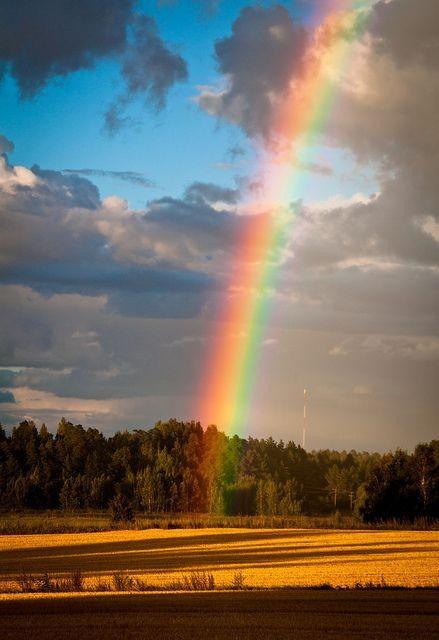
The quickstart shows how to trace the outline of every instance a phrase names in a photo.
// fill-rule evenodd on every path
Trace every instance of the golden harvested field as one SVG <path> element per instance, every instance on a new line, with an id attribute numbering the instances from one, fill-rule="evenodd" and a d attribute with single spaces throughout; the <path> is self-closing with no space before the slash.
<path id="1" fill-rule="evenodd" d="M 16 588 L 15 578 L 23 571 L 34 574 L 46 572 L 55 576 L 62 576 L 79 569 L 84 574 L 86 586 L 91 586 L 98 580 L 107 580 L 115 572 L 124 572 L 147 580 L 148 584 L 160 586 L 193 570 L 205 570 L 213 573 L 218 586 L 229 584 L 237 571 L 243 571 L 246 586 L 266 587 L 318 585 L 324 583 L 335 585 L 385 581 L 388 585 L 423 586 L 435 586 L 439 584 L 439 531 L 369 531 L 277 529 L 246 530 L 240 529 L 205 529 L 201 530 L 170 530 L 118 531 L 72 534 L 52 534 L 21 536 L 0 536 L 0 590 Z"/>

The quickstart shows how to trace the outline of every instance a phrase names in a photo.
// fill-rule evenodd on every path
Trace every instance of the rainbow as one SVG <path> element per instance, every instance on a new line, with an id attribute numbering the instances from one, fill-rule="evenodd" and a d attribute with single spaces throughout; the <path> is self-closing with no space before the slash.
<path id="1" fill-rule="evenodd" d="M 237 244 L 238 248 L 232 276 L 220 306 L 222 310 L 217 320 L 218 330 L 212 341 L 200 394 L 202 405 L 196 409 L 204 424 L 213 423 L 228 434 L 243 435 L 260 348 L 269 313 L 271 296 L 282 259 L 286 238 L 291 231 L 295 216 L 288 204 L 300 198 L 303 191 L 303 171 L 298 170 L 299 164 L 310 160 L 311 146 L 322 131 L 335 99 L 334 75 L 346 67 L 352 42 L 361 34 L 368 13 L 365 9 L 371 2 L 344 0 L 334 9 L 318 17 L 300 80 L 281 101 L 276 111 L 271 127 L 288 143 L 287 147 L 271 144 L 265 146 L 260 172 L 264 177 L 264 197 L 255 201 L 241 202 L 240 209 L 247 214 L 245 229 Z"/>

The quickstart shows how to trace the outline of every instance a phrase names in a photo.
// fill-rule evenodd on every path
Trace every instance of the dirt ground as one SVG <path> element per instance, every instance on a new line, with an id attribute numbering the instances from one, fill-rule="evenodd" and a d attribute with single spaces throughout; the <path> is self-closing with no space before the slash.
<path id="1" fill-rule="evenodd" d="M 117 640 L 159 639 L 164 640 L 262 640 L 275 639 L 314 640 L 335 638 L 339 640 L 419 640 L 436 640 L 439 636 L 439 590 L 333 591 L 288 590 L 259 592 L 150 593 L 146 594 L 26 596 L 2 596 L 0 603 L 0 635 L 3 640 Z"/>

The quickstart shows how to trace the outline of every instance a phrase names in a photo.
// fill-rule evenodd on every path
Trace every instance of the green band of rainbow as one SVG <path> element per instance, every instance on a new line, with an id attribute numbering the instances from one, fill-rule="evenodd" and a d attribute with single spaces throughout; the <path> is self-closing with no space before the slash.
<path id="1" fill-rule="evenodd" d="M 291 237 L 295 216 L 288 203 L 298 200 L 303 192 L 304 181 L 303 174 L 294 165 L 294 159 L 309 160 L 312 146 L 323 129 L 336 97 L 335 75 L 345 68 L 352 43 L 362 34 L 369 13 L 367 9 L 371 1 L 346 2 L 323 17 L 316 28 L 304 68 L 302 80 L 280 104 L 273 121 L 274 129 L 289 142 L 289 152 L 269 149 L 264 155 L 265 197 L 263 201 L 242 203 L 241 208 L 251 215 L 262 210 L 271 212 L 250 217 L 244 235 L 239 244 L 239 257 L 224 300 L 206 372 L 206 378 L 203 385 L 200 415 L 204 423 L 214 423 L 227 433 L 244 434 L 259 352 L 271 306 L 270 302 L 280 267 L 287 238 Z"/>

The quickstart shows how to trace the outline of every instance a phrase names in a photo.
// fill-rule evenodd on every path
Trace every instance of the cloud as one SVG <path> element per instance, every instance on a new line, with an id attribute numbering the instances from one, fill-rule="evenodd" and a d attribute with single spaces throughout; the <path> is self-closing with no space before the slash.
<path id="1" fill-rule="evenodd" d="M 439 185 L 437 179 L 439 168 L 439 141 L 436 106 L 439 101 L 439 71 L 436 63 L 438 41 L 432 27 L 439 17 L 439 5 L 429 1 L 420 6 L 402 0 L 398 2 L 377 2 L 372 11 L 364 37 L 352 45 L 350 62 L 337 79 L 337 108 L 332 111 L 327 128 L 327 140 L 335 146 L 350 149 L 360 162 L 376 168 L 379 191 L 369 197 L 359 193 L 351 201 L 338 198 L 302 207 L 297 215 L 294 238 L 289 245 L 291 259 L 284 266 L 281 277 L 287 291 L 293 280 L 297 296 L 316 302 L 326 299 L 326 318 L 329 326 L 332 310 L 337 306 L 346 321 L 351 312 L 353 299 L 372 322 L 372 308 L 380 319 L 374 329 L 379 331 L 379 321 L 388 328 L 392 310 L 395 326 L 410 333 L 431 332 L 439 310 L 433 292 L 437 287 L 439 246 L 437 232 Z M 363 326 L 366 316 L 354 315 L 344 327 Z M 287 264 L 295 275 L 288 278 L 285 272 Z M 414 305 L 408 320 L 406 304 Z"/>
<path id="2" fill-rule="evenodd" d="M 411 296 L 413 305 L 420 304 L 418 317 L 426 319 L 426 308 L 437 319 L 438 305 L 428 303 L 429 296 L 437 286 L 439 247 L 436 229 L 438 214 L 439 185 L 437 179 L 439 168 L 439 136 L 435 106 L 439 100 L 439 71 L 436 63 L 438 39 L 432 32 L 432 21 L 439 19 L 439 5 L 428 1 L 420 7 L 403 0 L 376 3 L 369 19 L 369 27 L 361 40 L 353 45 L 350 65 L 338 79 L 337 108 L 332 111 L 328 124 L 327 137 L 336 146 L 346 147 L 353 151 L 361 163 L 372 164 L 378 169 L 379 192 L 370 197 L 358 197 L 352 203 L 332 200 L 302 210 L 298 218 L 296 239 L 292 247 L 294 269 L 306 268 L 308 272 L 332 269 L 332 279 L 341 281 L 348 275 L 358 281 L 376 280 L 375 295 L 386 283 L 394 282 L 393 291 L 402 298 Z M 404 314 L 389 286 L 388 294 L 395 305 L 395 323 L 399 323 Z M 418 301 L 415 295 L 416 288 L 419 294 Z"/>
<path id="3" fill-rule="evenodd" d="M 15 403 L 15 398 L 13 393 L 9 391 L 4 391 L 0 389 L 0 403 Z"/>
<path id="4" fill-rule="evenodd" d="M 356 385 L 353 389 L 353 393 L 354 395 L 367 396 L 371 395 L 373 392 L 370 386 L 362 385 Z"/>
<path id="5" fill-rule="evenodd" d="M 130 183 L 136 186 L 149 188 L 156 186 L 154 182 L 141 173 L 130 171 L 113 171 L 107 170 L 83 168 L 85 169 L 63 169 L 61 173 L 66 174 L 80 175 L 90 177 L 109 178 Z"/>
<path id="6" fill-rule="evenodd" d="M 24 167 L 19 166 L 15 167 L 11 167 L 8 163 L 7 156 L 3 154 L 0 158 L 0 178 L 2 190 L 5 194 L 14 195 L 19 190 L 24 191 L 26 188 L 34 186 L 38 183 L 38 177 L 34 172 Z"/>
<path id="7" fill-rule="evenodd" d="M 339 79 L 337 109 L 332 110 L 328 125 L 328 135 L 334 144 L 352 149 L 361 162 L 372 162 L 402 183 L 409 180 L 419 200 L 418 211 L 434 209 L 439 189 L 436 178 L 439 160 L 435 105 L 439 99 L 439 73 L 438 58 L 439 44 L 434 25 L 439 18 L 439 6 L 435 1 L 427 0 L 421 7 L 405 0 L 376 3 L 369 19 L 370 25 L 362 40 L 353 45 L 350 65 Z"/>
<path id="8" fill-rule="evenodd" d="M 102 211 L 97 221 L 97 226 L 106 237 L 108 245 L 112 247 L 114 257 L 120 261 L 153 267 L 161 264 L 174 268 L 181 267 L 209 275 L 220 288 L 229 277 L 231 272 L 245 257 L 240 250 L 240 243 L 251 225 L 260 223 L 260 219 L 249 215 L 239 215 L 233 205 L 216 201 L 217 197 L 223 198 L 230 196 L 229 191 L 211 184 L 199 183 L 193 191 L 188 187 L 193 197 L 174 198 L 165 197 L 149 201 L 144 211 L 130 211 L 126 202 L 118 198 L 107 198 L 103 203 Z M 262 217 L 269 215 L 263 212 Z"/>
<path id="9" fill-rule="evenodd" d="M 104 414 L 108 414 L 111 410 L 111 402 L 104 400 L 99 400 L 70 397 L 59 397 L 52 393 L 25 387 L 16 387 L 14 391 L 16 398 L 16 402 L 20 404 L 20 410 L 28 414 L 30 412 L 38 414 L 42 411 L 46 413 L 55 412 L 67 412 L 73 415 L 80 414 L 89 418 Z"/>
<path id="10" fill-rule="evenodd" d="M 91 213 L 99 205 L 99 195 L 95 186 L 87 180 L 74 176 L 63 176 L 58 172 L 43 171 L 36 167 L 31 170 L 24 167 L 11 167 L 0 157 L 0 265 L 8 267 L 33 263 L 36 268 L 38 264 L 54 261 L 63 257 L 73 261 L 85 259 L 87 255 L 95 254 L 102 242 L 97 231 L 93 229 Z"/>
<path id="11" fill-rule="evenodd" d="M 185 295 L 192 292 L 201 292 L 212 286 L 211 280 L 206 274 L 191 272 L 183 268 L 174 270 L 167 268 L 144 268 L 133 266 L 128 266 L 111 261 L 103 262 L 89 260 L 84 266 L 74 262 L 63 261 L 49 262 L 39 266 L 29 263 L 2 268 L 2 279 L 5 284 L 26 284 L 39 291 L 51 294 L 56 293 L 78 293 L 82 295 L 95 295 L 120 291 L 123 299 L 128 294 L 154 293 L 183 294 L 183 300 Z M 142 301 L 136 301 L 141 312 Z M 122 304 L 121 312 L 125 311 Z"/>
<path id="12" fill-rule="evenodd" d="M 379 334 L 434 335 L 437 327 L 438 307 L 435 294 L 438 284 L 437 270 L 423 267 L 397 265 L 390 269 L 383 269 L 378 265 L 360 266 L 314 267 L 289 262 L 284 265 L 277 287 L 270 302 L 276 310 L 275 317 L 281 325 L 290 323 L 292 327 L 320 331 Z"/>
<path id="13" fill-rule="evenodd" d="M 193 182 L 186 190 L 184 197 L 186 201 L 201 204 L 214 204 L 218 203 L 229 204 L 233 204 L 237 202 L 239 195 L 239 191 L 236 189 L 224 188 L 212 183 Z"/>
<path id="14" fill-rule="evenodd" d="M 358 362 L 359 358 L 364 362 L 366 358 L 373 361 L 377 359 L 402 363 L 404 368 L 408 367 L 407 361 L 437 365 L 439 358 L 439 338 L 433 335 L 428 336 L 379 334 L 380 333 L 347 337 L 339 344 L 332 347 L 328 352 L 330 356 Z"/>
<path id="15" fill-rule="evenodd" d="M 3 313 L 0 319 L 0 363 L 13 362 L 20 366 L 13 376 L 0 377 L 0 383 L 15 392 L 16 388 L 38 389 L 63 398 L 67 397 L 102 400 L 120 397 L 144 397 L 144 403 L 155 396 L 178 395 L 195 380 L 196 361 L 191 360 L 193 353 L 188 343 L 188 360 L 183 367 L 176 367 L 175 356 L 162 346 L 179 340 L 186 330 L 196 330 L 194 324 L 183 318 L 165 320 L 135 315 L 125 315 L 110 313 L 104 297 L 81 296 L 77 294 L 57 294 L 46 297 L 26 287 L 2 285 L 0 289 Z M 18 416 L 21 409 L 17 406 Z"/>
<path id="16" fill-rule="evenodd" d="M 345 347 L 343 344 L 341 345 L 337 345 L 331 348 L 327 353 L 331 356 L 337 357 L 347 355 L 349 352 Z"/>
<path id="17" fill-rule="evenodd" d="M 422 8 L 416 8 L 411 0 L 386 1 L 381 0 L 374 5 L 370 19 L 369 33 L 375 39 L 374 46 L 378 53 L 391 56 L 398 66 L 406 66 L 416 64 L 437 68 L 439 61 L 439 42 L 437 30 L 438 6 L 436 0 L 423 0 Z"/>
<path id="18" fill-rule="evenodd" d="M 181 56 L 168 48 L 159 35 L 155 21 L 150 17 L 137 14 L 133 22 L 132 35 L 132 40 L 122 59 L 121 72 L 126 88 L 109 107 L 105 117 L 105 128 L 111 135 L 123 126 L 124 120 L 122 114 L 128 103 L 137 97 L 143 97 L 146 103 L 150 105 L 157 111 L 161 110 L 165 104 L 166 96 L 171 86 L 177 82 L 185 80 L 188 76 L 187 65 Z"/>
<path id="19" fill-rule="evenodd" d="M 7 310 L 6 315 L 0 319 L 1 330 L 0 347 L 0 363 L 10 369 L 12 364 L 20 369 L 9 376 L 9 381 L 5 381 L 5 386 L 11 387 L 32 375 L 30 368 L 54 369 L 58 372 L 67 368 L 80 367 L 84 370 L 95 367 L 100 368 L 104 367 L 108 360 L 101 348 L 92 348 L 85 342 L 72 337 L 73 332 L 96 329 L 96 321 L 104 309 L 106 301 L 104 297 L 82 297 L 76 294 L 44 296 L 25 286 L 4 286 L 0 288 L 2 307 Z M 39 373 L 45 378 L 44 370 Z"/>
<path id="20" fill-rule="evenodd" d="M 275 338 L 267 338 L 262 341 L 262 346 L 266 347 L 270 347 L 274 346 L 278 344 L 278 340 Z"/>
<path id="21" fill-rule="evenodd" d="M 254 216 L 238 215 L 234 204 L 238 199 L 238 190 L 200 182 L 190 185 L 181 199 L 166 197 L 150 201 L 143 210 L 131 210 L 123 199 L 113 196 L 101 201 L 97 188 L 87 179 L 75 174 L 11 166 L 1 157 L 0 162 L 0 222 L 1 276 L 4 284 L 26 286 L 47 296 L 58 294 L 77 294 L 83 296 L 105 296 L 107 311 L 127 315 L 157 317 L 194 317 L 200 314 L 207 300 L 224 287 L 232 271 L 242 258 L 238 250 L 240 240 L 255 221 Z"/>
<path id="22" fill-rule="evenodd" d="M 3 63 L 5 71 L 9 72 L 16 81 L 23 98 L 30 98 L 43 88 L 48 81 L 55 77 L 64 76 L 77 70 L 92 67 L 98 59 L 120 53 L 125 49 L 127 36 L 127 26 L 131 19 L 134 4 L 134 0 L 77 0 L 73 3 L 68 0 L 41 0 L 37 3 L 27 0 L 4 0 L 0 5 L 0 23 L 1 27 L 0 48 L 0 59 Z"/>
<path id="23" fill-rule="evenodd" d="M 1 270 L 3 283 L 28 286 L 47 295 L 66 293 L 94 296 L 107 295 L 109 308 L 120 313 L 132 313 L 156 315 L 198 313 L 205 297 L 216 286 L 214 276 L 194 267 L 204 246 L 198 249 L 194 234 L 209 234 L 208 226 L 216 219 L 219 229 L 230 218 L 229 214 L 221 214 L 206 204 L 198 205 L 175 201 L 153 201 L 146 212 L 130 212 L 122 200 L 113 197 L 102 203 L 96 187 L 86 179 L 73 174 L 65 175 L 59 172 L 8 166 L 4 158 L 0 158 L 0 228 Z M 177 250 L 183 239 L 175 236 L 176 229 L 186 229 L 187 251 Z M 210 216 L 210 222 L 203 232 L 197 229 L 198 219 L 205 224 Z"/>
<path id="24" fill-rule="evenodd" d="M 78 70 L 92 68 L 101 60 L 110 58 L 119 63 L 126 89 L 109 105 L 105 118 L 105 127 L 112 134 L 131 120 L 122 114 L 126 106 L 134 97 L 141 97 L 156 110 L 163 108 L 168 90 L 175 82 L 187 79 L 187 67 L 182 57 L 170 50 L 160 36 L 154 18 L 135 12 L 137 0 L 41 0 L 37 3 L 27 0 L 4 0 L 0 5 L 0 81 L 7 72 L 15 79 L 22 99 L 32 98 L 54 78 L 64 77 Z"/>
<path id="25" fill-rule="evenodd" d="M 17 371 L 11 370 L 7 368 L 0 367 L 0 387 L 8 387 L 13 385 L 14 379 L 17 374 Z"/>
<path id="26" fill-rule="evenodd" d="M 14 143 L 4 136 L 0 134 L 0 154 L 5 154 L 13 152 L 14 148 Z"/>
<path id="27" fill-rule="evenodd" d="M 278 5 L 266 9 L 256 6 L 242 9 L 232 28 L 232 35 L 215 43 L 215 54 L 219 70 L 223 77 L 223 86 L 219 89 L 212 87 L 203 87 L 197 99 L 199 105 L 210 114 L 236 124 L 243 128 L 246 133 L 252 136 L 261 134 L 267 137 L 271 132 L 276 106 L 289 90 L 292 79 L 296 74 L 300 74 L 307 43 L 307 36 L 303 27 L 293 22 L 289 13 L 285 8 Z"/>
<path id="28" fill-rule="evenodd" d="M 364 267 L 380 263 L 386 266 L 409 263 L 434 267 L 439 264 L 438 255 L 439 244 L 436 238 L 418 221 L 423 220 L 422 214 L 419 210 L 419 195 L 413 191 L 413 185 L 391 180 L 383 185 L 382 193 L 369 198 L 357 197 L 351 203 L 329 199 L 326 211 L 323 202 L 317 204 L 313 207 L 305 207 L 299 217 L 297 233 L 292 250 L 295 256 L 295 262 L 303 266 L 347 266 L 356 264 Z"/>
<path id="29" fill-rule="evenodd" d="M 165 343 L 164 346 L 168 348 L 182 347 L 196 343 L 205 343 L 207 338 L 200 336 L 182 336 L 181 338 L 175 339 L 168 343 Z"/>
<path id="30" fill-rule="evenodd" d="M 351 338 L 345 342 L 349 349 L 349 353 L 357 354 L 362 352 L 371 354 L 377 352 L 387 358 L 400 359 L 408 359 L 418 361 L 435 361 L 439 360 L 439 338 L 432 336 L 410 336 L 398 335 L 394 336 L 384 335 L 370 335 L 360 338 Z"/>
<path id="31" fill-rule="evenodd" d="M 238 144 L 233 144 L 227 151 L 227 156 L 232 162 L 236 161 L 237 158 L 242 157 L 246 155 L 246 151 L 242 146 Z"/>
<path id="32" fill-rule="evenodd" d="M 365 33 L 351 43 L 350 60 L 335 76 L 329 67 L 322 66 L 322 73 L 327 74 L 326 81 L 333 86 L 337 96 L 337 108 L 332 110 L 325 131 L 326 142 L 352 150 L 361 163 L 379 164 L 389 177 L 397 172 L 402 182 L 411 182 L 418 197 L 417 215 L 436 215 L 439 187 L 436 179 L 439 162 L 435 105 L 439 102 L 439 45 L 435 28 L 439 15 L 439 8 L 435 0 L 426 0 L 421 9 L 410 0 L 382 1 L 370 4 Z M 301 82 L 309 62 L 323 56 L 326 46 L 325 31 L 318 31 L 311 36 L 294 23 L 286 9 L 278 6 L 269 8 L 251 7 L 244 8 L 233 25 L 231 36 L 216 42 L 215 53 L 221 78 L 217 86 L 203 86 L 197 99 L 200 106 L 210 114 L 237 125 L 252 137 L 275 138 L 284 133 L 278 119 L 287 98 L 288 110 L 294 109 L 300 98 Z M 313 163 L 307 168 L 330 175 L 330 171 Z"/>

